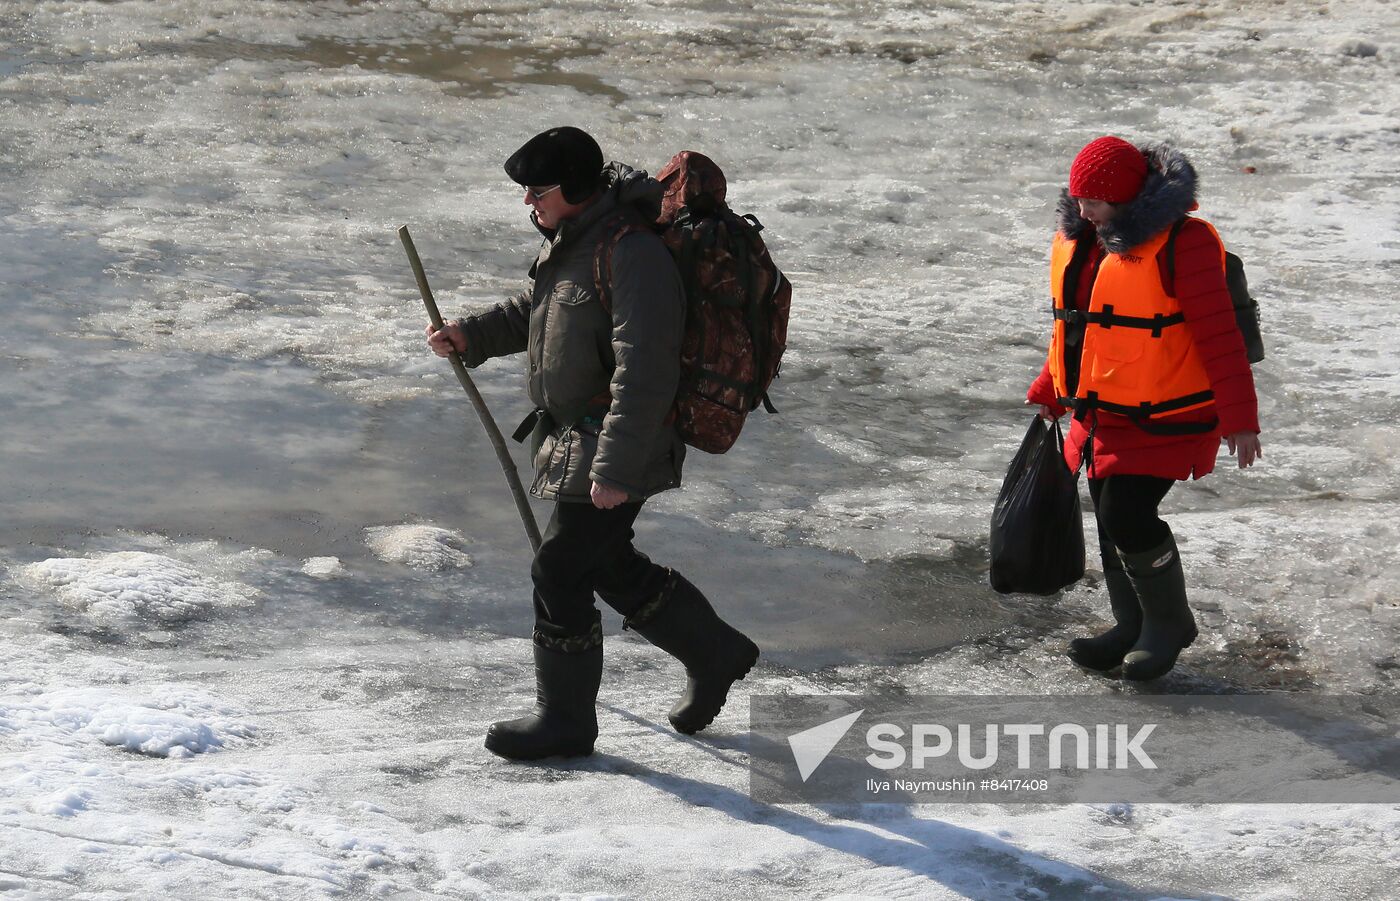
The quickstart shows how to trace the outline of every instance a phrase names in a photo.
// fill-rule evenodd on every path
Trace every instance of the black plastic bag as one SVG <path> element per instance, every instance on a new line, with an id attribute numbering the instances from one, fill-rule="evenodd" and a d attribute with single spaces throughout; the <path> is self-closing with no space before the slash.
<path id="1" fill-rule="evenodd" d="M 993 511 L 990 538 L 990 579 L 993 589 L 1001 593 L 1052 594 L 1078 581 L 1085 572 L 1085 549 L 1077 473 L 1071 473 L 1063 458 L 1063 437 L 1058 420 L 1052 425 L 1037 416 L 1032 422 L 1008 470 Z"/>

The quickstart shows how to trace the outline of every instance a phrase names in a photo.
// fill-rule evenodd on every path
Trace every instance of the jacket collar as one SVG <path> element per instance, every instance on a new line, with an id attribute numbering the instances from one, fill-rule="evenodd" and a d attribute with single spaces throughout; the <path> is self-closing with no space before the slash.
<path id="1" fill-rule="evenodd" d="M 1107 252 L 1121 254 L 1142 243 L 1167 228 L 1196 208 L 1197 175 L 1189 160 L 1179 151 L 1164 142 L 1139 147 L 1148 159 L 1149 171 L 1142 188 L 1134 199 L 1120 207 L 1118 214 L 1098 231 L 1098 240 Z M 1077 239 L 1091 233 L 1094 226 L 1079 215 L 1077 205 L 1064 188 L 1057 206 L 1058 231 L 1070 239 Z"/>

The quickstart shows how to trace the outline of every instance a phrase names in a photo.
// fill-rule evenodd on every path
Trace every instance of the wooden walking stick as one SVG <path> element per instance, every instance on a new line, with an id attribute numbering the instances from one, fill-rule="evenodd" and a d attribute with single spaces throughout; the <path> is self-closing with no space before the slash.
<path id="1" fill-rule="evenodd" d="M 491 441 L 511 489 L 533 551 L 538 551 L 541 541 L 539 530 L 505 441 L 484 400 L 476 387 L 458 353 L 454 349 L 448 356 L 459 381 L 468 395 Z M 407 254 L 432 325 L 437 330 L 442 329 L 444 324 L 432 294 L 419 256 L 406 226 L 400 226 L 398 233 Z"/>

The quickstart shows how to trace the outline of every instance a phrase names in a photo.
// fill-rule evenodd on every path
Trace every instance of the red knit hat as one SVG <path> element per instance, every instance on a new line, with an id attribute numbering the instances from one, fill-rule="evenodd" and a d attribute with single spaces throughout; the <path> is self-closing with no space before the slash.
<path id="1" fill-rule="evenodd" d="M 1069 183 L 1069 193 L 1072 197 L 1116 203 L 1124 203 L 1133 199 L 1141 189 L 1148 171 L 1148 163 L 1143 153 L 1131 143 L 1117 137 L 1105 136 L 1092 141 L 1083 148 L 1072 162 Z"/>

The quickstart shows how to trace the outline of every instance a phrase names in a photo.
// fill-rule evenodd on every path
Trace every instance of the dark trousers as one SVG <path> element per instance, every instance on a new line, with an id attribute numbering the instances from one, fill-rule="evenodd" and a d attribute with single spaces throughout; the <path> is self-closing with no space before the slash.
<path id="1" fill-rule="evenodd" d="M 664 587 L 668 573 L 634 548 L 632 526 L 644 503 L 639 500 L 602 511 L 589 503 L 556 503 L 531 569 L 537 632 L 549 639 L 577 638 L 590 633 L 596 620 L 594 593 L 624 616 L 630 616 Z"/>
<path id="2" fill-rule="evenodd" d="M 1102 554 L 1115 560 L 1114 548 L 1130 553 L 1139 553 L 1160 546 L 1171 534 L 1169 527 L 1158 515 L 1158 506 L 1175 482 L 1171 479 L 1140 475 L 1113 475 L 1100 479 L 1090 479 L 1088 484 L 1095 511 Z"/>

